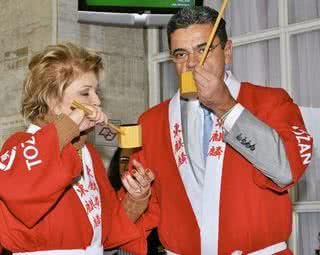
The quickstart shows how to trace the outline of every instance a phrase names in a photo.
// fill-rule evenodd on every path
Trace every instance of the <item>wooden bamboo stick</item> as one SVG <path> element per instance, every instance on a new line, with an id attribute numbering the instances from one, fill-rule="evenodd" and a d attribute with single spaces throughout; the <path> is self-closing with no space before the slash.
<path id="1" fill-rule="evenodd" d="M 80 103 L 75 100 L 72 102 L 72 106 L 78 109 L 83 110 L 86 114 L 90 114 L 93 112 L 88 108 L 84 106 L 84 105 Z M 108 123 L 104 123 L 119 133 L 123 133 L 121 129 L 117 126 L 109 122 L 106 122 Z"/>
<path id="2" fill-rule="evenodd" d="M 224 1 L 220 9 L 219 14 L 216 20 L 213 28 L 209 38 L 207 42 L 205 50 L 203 54 L 202 55 L 200 62 L 200 66 L 202 66 L 204 63 L 206 58 L 209 51 L 209 49 L 212 43 L 219 25 L 221 19 L 223 15 L 228 2 L 228 0 L 224 0 Z"/>

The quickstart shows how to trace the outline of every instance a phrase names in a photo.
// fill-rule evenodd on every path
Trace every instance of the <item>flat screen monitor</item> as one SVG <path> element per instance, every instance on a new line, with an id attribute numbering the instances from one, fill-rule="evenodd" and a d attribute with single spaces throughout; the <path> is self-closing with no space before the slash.
<path id="1" fill-rule="evenodd" d="M 117 25 L 146 26 L 162 26 L 166 25 L 171 16 L 183 7 L 194 6 L 198 6 L 203 4 L 203 0 L 78 0 L 78 6 L 79 20 L 80 22 L 104 24 Z"/>

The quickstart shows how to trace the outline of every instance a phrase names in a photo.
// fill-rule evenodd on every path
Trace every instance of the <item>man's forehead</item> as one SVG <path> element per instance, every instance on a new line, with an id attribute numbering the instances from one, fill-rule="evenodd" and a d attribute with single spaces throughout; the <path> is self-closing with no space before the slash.
<path id="1" fill-rule="evenodd" d="M 172 40 L 179 39 L 179 40 L 184 37 L 189 38 L 203 37 L 207 37 L 209 36 L 211 32 L 213 27 L 212 24 L 195 24 L 184 28 L 180 28 L 171 33 L 170 38 Z"/>
<path id="2" fill-rule="evenodd" d="M 206 44 L 208 40 L 210 35 L 194 35 L 187 37 L 189 36 L 175 38 L 171 39 L 171 50 L 173 50 L 179 48 L 185 49 L 198 47 Z M 220 39 L 216 36 L 214 39 L 213 44 L 219 43 Z"/>
<path id="3" fill-rule="evenodd" d="M 211 32 L 213 27 L 212 24 L 194 24 L 183 28 L 179 28 L 175 30 L 175 31 L 171 33 L 171 37 L 176 34 L 182 34 L 186 33 L 186 34 L 190 33 L 199 32 L 205 33 L 209 33 Z"/>

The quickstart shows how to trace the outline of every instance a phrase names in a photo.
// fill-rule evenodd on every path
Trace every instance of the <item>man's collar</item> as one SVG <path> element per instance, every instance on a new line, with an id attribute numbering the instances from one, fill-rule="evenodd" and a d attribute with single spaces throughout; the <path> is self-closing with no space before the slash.
<path id="1" fill-rule="evenodd" d="M 237 99 L 238 96 L 240 91 L 240 86 L 241 84 L 232 73 L 232 72 L 228 70 L 228 71 L 225 72 L 225 77 L 224 81 L 226 84 L 231 94 L 234 99 Z"/>

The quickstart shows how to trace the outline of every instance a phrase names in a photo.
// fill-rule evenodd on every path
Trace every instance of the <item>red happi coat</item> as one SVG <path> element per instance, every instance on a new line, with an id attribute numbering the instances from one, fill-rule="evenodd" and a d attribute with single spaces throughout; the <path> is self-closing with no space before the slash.
<path id="1" fill-rule="evenodd" d="M 292 227 L 292 208 L 287 189 L 298 181 L 310 161 L 312 145 L 312 140 L 305 130 L 302 118 L 298 108 L 284 90 L 257 86 L 247 83 L 242 83 L 237 101 L 258 118 L 276 130 L 283 141 L 292 172 L 293 184 L 283 188 L 278 187 L 274 182 L 262 174 L 258 169 L 231 147 L 227 143 L 223 164 L 223 169 L 221 181 L 218 250 L 218 255 L 228 255 L 237 250 L 241 250 L 244 254 L 255 251 L 280 242 L 287 241 L 290 235 Z M 140 222 L 141 226 L 148 229 L 157 226 L 162 244 L 169 250 L 182 255 L 200 255 L 200 231 L 174 157 L 171 141 L 168 115 L 169 107 L 169 100 L 145 112 L 140 119 L 143 135 L 143 147 L 136 156 L 155 172 L 156 176 L 152 198 L 148 211 Z M 127 249 L 139 254 L 134 245 L 128 245 Z M 279 253 L 283 255 L 293 253 L 288 249 Z M 305 135 L 306 139 L 300 139 L 299 136 Z M 309 148 L 306 152 L 303 148 Z"/>
<path id="2" fill-rule="evenodd" d="M 71 185 L 76 177 L 80 176 L 82 169 L 82 163 L 75 148 L 70 143 L 60 153 L 57 133 L 54 124 L 49 124 L 34 134 L 24 133 L 16 133 L 7 140 L 1 151 L 0 192 L 0 242 L 2 246 L 11 251 L 16 252 L 61 249 L 83 249 L 90 245 L 93 231 L 84 208 Z M 130 220 L 121 205 L 109 182 L 102 162 L 98 154 L 92 146 L 87 144 L 92 159 L 95 175 L 100 192 L 102 215 L 102 245 L 110 247 L 117 246 L 139 237 L 139 232 L 134 224 Z M 14 161 L 10 164 L 6 155 L 14 155 Z M 12 165 L 8 169 L 4 169 L 4 165 Z"/>

